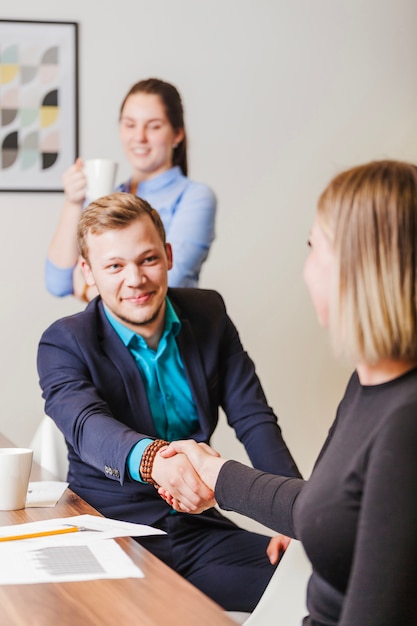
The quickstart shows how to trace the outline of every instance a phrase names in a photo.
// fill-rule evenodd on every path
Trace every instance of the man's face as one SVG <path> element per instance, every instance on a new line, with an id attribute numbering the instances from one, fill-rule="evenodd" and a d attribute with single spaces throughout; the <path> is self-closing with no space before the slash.
<path id="1" fill-rule="evenodd" d="M 83 260 L 82 267 L 87 284 L 96 286 L 105 305 L 117 319 L 146 339 L 160 336 L 164 327 L 165 298 L 167 291 L 167 272 L 172 266 L 172 252 L 169 244 L 164 245 L 152 220 L 146 214 L 122 229 L 105 231 L 99 234 L 88 234 L 87 240 L 89 253 L 89 262 Z"/>

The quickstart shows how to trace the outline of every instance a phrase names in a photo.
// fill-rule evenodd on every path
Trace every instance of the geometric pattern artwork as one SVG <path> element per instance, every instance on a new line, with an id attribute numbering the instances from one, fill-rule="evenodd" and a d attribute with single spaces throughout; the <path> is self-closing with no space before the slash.
<path id="1" fill-rule="evenodd" d="M 78 153 L 78 24 L 71 22 L 44 22 L 0 20 L 0 190 L 17 191 L 62 191 L 62 173 L 75 159 Z"/>

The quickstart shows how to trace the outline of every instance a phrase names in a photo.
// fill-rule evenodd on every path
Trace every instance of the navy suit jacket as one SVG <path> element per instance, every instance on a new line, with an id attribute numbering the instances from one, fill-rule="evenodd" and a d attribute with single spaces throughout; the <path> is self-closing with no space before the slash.
<path id="1" fill-rule="evenodd" d="M 155 488 L 132 480 L 127 469 L 127 458 L 132 447 L 144 437 L 157 438 L 141 375 L 132 356 L 108 321 L 99 297 L 90 303 L 84 311 L 53 323 L 42 335 L 38 352 L 38 369 L 46 410 L 64 434 L 68 447 L 70 487 L 106 516 L 139 523 L 158 525 L 171 508 L 159 497 Z M 258 469 L 282 475 L 299 476 L 297 468 L 284 442 L 274 413 L 268 405 L 253 363 L 243 348 L 236 329 L 227 313 L 221 296 L 212 290 L 175 288 L 167 293 L 182 324 L 177 341 L 199 416 L 199 426 L 190 438 L 208 443 L 218 421 L 219 406 L 223 409 L 231 426 L 246 449 L 252 464 Z"/>

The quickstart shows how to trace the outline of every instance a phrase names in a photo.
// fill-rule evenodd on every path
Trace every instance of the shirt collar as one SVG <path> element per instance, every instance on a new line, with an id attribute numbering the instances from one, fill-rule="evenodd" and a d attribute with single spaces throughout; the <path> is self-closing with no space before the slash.
<path id="1" fill-rule="evenodd" d="M 138 189 L 140 188 L 141 192 L 145 191 L 150 192 L 159 190 L 168 185 L 172 182 L 179 178 L 182 174 L 180 166 L 175 166 L 152 178 L 143 181 L 138 185 Z M 131 183 L 131 179 L 126 183 L 122 183 L 119 188 L 119 189 L 123 191 L 130 192 Z"/>
<path id="2" fill-rule="evenodd" d="M 103 307 L 108 320 L 125 345 L 128 347 L 133 337 L 138 337 L 140 343 L 143 338 L 141 336 L 130 329 L 112 315 L 104 303 L 103 302 Z M 168 297 L 166 297 L 165 323 L 163 337 L 166 337 L 171 334 L 175 337 L 177 336 L 181 328 L 181 323 Z"/>

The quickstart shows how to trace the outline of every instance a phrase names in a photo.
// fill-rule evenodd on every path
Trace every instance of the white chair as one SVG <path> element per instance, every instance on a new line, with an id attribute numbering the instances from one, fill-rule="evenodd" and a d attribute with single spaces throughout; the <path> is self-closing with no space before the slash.
<path id="1" fill-rule="evenodd" d="M 228 617 L 238 624 L 242 625 L 245 624 L 248 618 L 251 614 L 247 612 L 233 611 L 228 611 L 226 612 L 228 616 Z"/>
<path id="2" fill-rule="evenodd" d="M 64 436 L 50 417 L 45 414 L 31 441 L 30 446 L 34 451 L 34 461 L 53 474 L 57 480 L 66 481 L 68 467 L 67 448 L 65 441 Z"/>
<path id="3" fill-rule="evenodd" d="M 245 626 L 300 626 L 304 617 L 308 614 L 306 606 L 306 595 L 307 583 L 312 571 L 311 565 L 300 542 L 293 539 L 290 543 L 266 589 L 254 611 L 250 615 L 247 620 L 243 622 Z"/>

